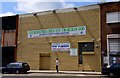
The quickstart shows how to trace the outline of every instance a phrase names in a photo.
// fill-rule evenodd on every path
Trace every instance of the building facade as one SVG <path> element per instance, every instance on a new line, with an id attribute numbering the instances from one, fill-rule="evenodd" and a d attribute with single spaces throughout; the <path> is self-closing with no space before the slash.
<path id="1" fill-rule="evenodd" d="M 86 6 L 74 8 L 62 9 L 53 10 L 49 11 L 32 13 L 28 14 L 21 14 L 18 16 L 3 17 L 5 22 L 3 23 L 2 32 L 2 53 L 3 63 L 6 64 L 10 62 L 16 61 L 25 62 L 29 63 L 31 69 L 42 70 L 55 70 L 55 62 L 56 58 L 58 58 L 60 63 L 59 64 L 59 69 L 62 70 L 70 70 L 91 71 L 101 71 L 101 67 L 107 65 L 109 65 L 116 62 L 120 62 L 120 18 L 119 20 L 120 12 L 120 2 L 107 2 L 109 3 L 104 3 Z M 12 19 L 12 21 L 9 20 Z"/>
<path id="2" fill-rule="evenodd" d="M 16 56 L 17 52 L 17 34 L 18 30 L 17 32 L 18 22 L 18 15 L 14 15 L 16 16 L 8 16 L 0 18 L 2 19 L 2 29 L 0 31 L 1 31 L 1 35 L 2 39 L 1 40 L 2 54 L 2 64 L 3 66 L 11 62 L 17 61 L 16 60 L 16 58 L 17 54 Z"/>
<path id="3" fill-rule="evenodd" d="M 73 8 L 56 10 L 37 13 L 25 14 L 19 16 L 18 38 L 18 42 L 19 42 L 17 50 L 17 61 L 24 61 L 29 63 L 31 67 L 31 69 L 44 70 L 44 69 L 49 70 L 54 70 L 55 68 L 55 59 L 58 58 L 60 62 L 59 69 L 62 70 L 77 70 L 96 71 L 100 71 L 101 69 L 101 50 L 100 31 L 100 10 L 99 5 L 89 5 L 91 6 L 87 6 L 78 8 Z"/>
<path id="4" fill-rule="evenodd" d="M 108 3 L 100 4 L 101 14 L 100 12 L 101 16 L 101 46 L 102 46 L 101 48 L 103 60 L 102 64 L 103 66 L 107 64 L 107 65 L 111 65 L 109 64 L 120 62 L 120 7 L 119 9 L 120 5 L 120 2 L 112 2 Z"/>

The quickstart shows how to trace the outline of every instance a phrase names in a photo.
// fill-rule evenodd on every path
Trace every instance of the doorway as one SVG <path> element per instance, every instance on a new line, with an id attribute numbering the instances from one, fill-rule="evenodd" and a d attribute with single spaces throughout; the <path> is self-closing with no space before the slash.
<path id="1" fill-rule="evenodd" d="M 15 47 L 2 47 L 2 66 L 4 66 L 9 63 L 12 62 L 16 61 L 15 60 Z"/>
<path id="2" fill-rule="evenodd" d="M 50 70 L 50 53 L 40 53 L 40 62 L 39 69 L 42 70 Z"/>

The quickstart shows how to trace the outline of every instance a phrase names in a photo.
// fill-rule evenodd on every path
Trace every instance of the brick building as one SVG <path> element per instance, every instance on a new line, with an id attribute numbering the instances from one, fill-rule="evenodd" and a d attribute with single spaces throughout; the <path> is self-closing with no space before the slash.
<path id="1" fill-rule="evenodd" d="M 11 61 L 20 61 L 29 63 L 31 67 L 31 69 L 42 70 L 54 70 L 55 68 L 55 59 L 58 58 L 60 62 L 60 66 L 59 69 L 62 70 L 78 70 L 83 71 L 81 70 L 88 71 L 101 71 L 101 66 L 103 66 L 106 64 L 111 64 L 113 58 L 115 63 L 116 62 L 120 62 L 120 55 L 119 57 L 120 49 L 120 18 L 119 20 L 120 11 L 119 6 L 120 2 L 107 2 L 109 3 L 104 3 L 73 8 L 63 9 L 52 10 L 48 11 L 40 12 L 25 14 L 20 14 L 19 17 L 15 16 L 16 19 L 15 28 L 11 31 L 15 33 L 14 34 L 13 40 L 14 44 L 10 43 L 10 46 L 14 46 L 14 52 L 13 56 L 14 60 Z M 8 41 L 7 43 L 5 39 L 9 40 L 10 36 L 9 38 L 5 38 L 7 31 L 3 29 L 4 30 L 3 35 L 3 46 L 7 45 L 8 47 Z"/>

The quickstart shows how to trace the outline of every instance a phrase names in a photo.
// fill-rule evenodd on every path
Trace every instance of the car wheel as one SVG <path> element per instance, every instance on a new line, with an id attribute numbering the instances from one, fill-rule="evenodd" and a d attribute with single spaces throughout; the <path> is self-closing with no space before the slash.
<path id="1" fill-rule="evenodd" d="M 112 73 L 109 73 L 109 76 L 114 76 L 114 73 L 110 72 Z"/>
<path id="2" fill-rule="evenodd" d="M 19 70 L 16 70 L 17 75 L 19 72 Z"/>

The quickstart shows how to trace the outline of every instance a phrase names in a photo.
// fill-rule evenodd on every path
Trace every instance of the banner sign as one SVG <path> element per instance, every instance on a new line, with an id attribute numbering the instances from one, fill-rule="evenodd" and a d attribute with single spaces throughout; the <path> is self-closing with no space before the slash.
<path id="1" fill-rule="evenodd" d="M 52 48 L 51 48 L 53 52 L 57 52 L 60 51 L 58 52 L 65 51 L 70 51 L 70 43 L 52 43 Z"/>
<path id="2" fill-rule="evenodd" d="M 77 26 L 79 27 L 75 27 L 61 28 L 56 28 L 48 29 L 34 30 L 29 30 L 28 33 L 28 38 L 41 37 L 46 37 L 57 36 L 61 36 L 74 35 L 85 35 L 86 33 L 86 26 Z"/>

